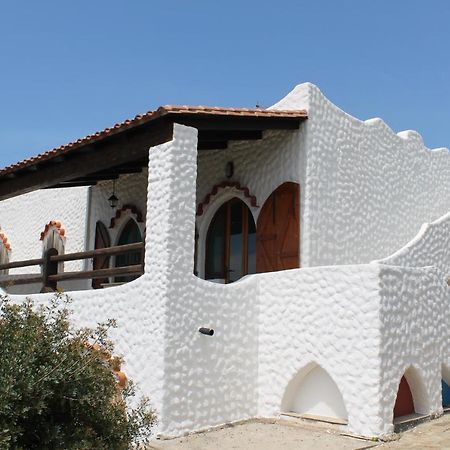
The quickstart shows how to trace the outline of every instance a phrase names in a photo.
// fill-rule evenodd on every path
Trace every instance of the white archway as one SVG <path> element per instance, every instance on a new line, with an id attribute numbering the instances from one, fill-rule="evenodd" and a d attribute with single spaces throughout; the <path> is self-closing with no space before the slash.
<path id="1" fill-rule="evenodd" d="M 348 420 L 348 415 L 341 392 L 336 384 L 326 370 L 316 364 L 309 364 L 292 379 L 287 388 L 283 399 L 282 406 L 283 412 L 290 412 L 344 420 Z"/>

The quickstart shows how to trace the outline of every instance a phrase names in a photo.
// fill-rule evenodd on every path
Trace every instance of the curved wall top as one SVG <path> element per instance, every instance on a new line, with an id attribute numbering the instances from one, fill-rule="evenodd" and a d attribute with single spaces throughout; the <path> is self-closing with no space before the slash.
<path id="1" fill-rule="evenodd" d="M 415 236 L 423 223 L 432 221 L 450 211 L 450 157 L 447 149 L 429 150 L 424 144 L 420 135 L 412 131 L 394 132 L 381 119 L 359 120 L 346 113 L 330 102 L 317 87 L 308 82 L 299 86 L 271 108 L 278 109 L 307 109 L 309 118 L 305 122 L 302 131 L 304 135 L 306 173 L 303 188 L 303 229 L 302 236 L 304 265 L 319 265 L 365 263 L 385 257 L 402 247 Z"/>
<path id="2" fill-rule="evenodd" d="M 403 247 L 388 257 L 377 261 L 384 264 L 412 267 L 419 267 L 434 266 L 438 268 L 446 275 L 450 275 L 450 213 L 448 213 L 432 223 L 424 223 L 419 232 L 414 238 Z"/>

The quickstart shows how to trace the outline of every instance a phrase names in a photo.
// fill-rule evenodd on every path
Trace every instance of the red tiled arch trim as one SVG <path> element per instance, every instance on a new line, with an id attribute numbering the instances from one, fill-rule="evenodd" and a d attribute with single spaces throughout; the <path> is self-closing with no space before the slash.
<path id="1" fill-rule="evenodd" d="M 1 231 L 0 232 L 0 244 L 5 248 L 7 252 L 11 252 L 11 247 L 7 237 L 5 233 Z"/>
<path id="2" fill-rule="evenodd" d="M 40 240 L 43 241 L 51 228 L 57 229 L 56 230 L 61 237 L 65 237 L 65 230 L 62 226 L 61 222 L 59 221 L 52 220 L 46 225 L 44 230 L 41 234 L 40 236 Z"/>
<path id="3" fill-rule="evenodd" d="M 116 223 L 116 219 L 117 220 L 122 216 L 124 212 L 129 211 L 134 215 L 136 216 L 137 223 L 138 222 L 143 222 L 142 214 L 141 213 L 136 206 L 128 204 L 127 205 L 123 205 L 122 208 L 118 209 L 116 212 L 115 217 L 112 218 L 110 224 L 109 228 L 111 229 L 115 227 Z"/>
<path id="4" fill-rule="evenodd" d="M 221 183 L 216 185 L 215 185 L 209 194 L 207 194 L 203 201 L 198 205 L 197 210 L 197 216 L 202 215 L 206 206 L 210 203 L 211 199 L 217 194 L 219 190 L 227 188 L 227 187 L 231 187 L 243 192 L 244 196 L 250 200 L 251 206 L 256 207 L 258 206 L 256 196 L 251 194 L 248 187 L 241 186 L 239 182 L 231 182 L 225 181 Z"/>

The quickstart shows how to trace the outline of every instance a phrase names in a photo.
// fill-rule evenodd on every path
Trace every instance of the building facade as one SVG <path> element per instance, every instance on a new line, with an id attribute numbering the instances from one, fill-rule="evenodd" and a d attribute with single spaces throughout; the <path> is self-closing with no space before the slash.
<path id="1" fill-rule="evenodd" d="M 449 325 L 445 311 L 449 296 L 450 160 L 447 149 L 427 150 L 417 132 L 394 133 L 381 119 L 361 121 L 348 115 L 326 99 L 316 86 L 302 83 L 269 110 L 173 107 L 138 118 L 41 157 L 0 171 L 1 264 L 42 257 L 51 246 L 61 255 L 141 242 L 145 243 L 142 274 L 67 279 L 58 284 L 72 296 L 76 324 L 89 325 L 113 317 L 119 324 L 112 336 L 125 359 L 125 371 L 151 399 L 159 415 L 158 434 L 170 436 L 251 417 L 274 417 L 285 414 L 335 422 L 353 434 L 381 437 L 394 431 L 394 421 L 410 415 L 440 416 L 446 404 L 441 388 L 450 382 Z M 58 273 L 87 272 L 138 265 L 141 257 L 135 251 L 126 255 L 102 256 L 58 263 Z M 11 275 L 42 273 L 38 267 L 3 269 L 4 288 L 18 302 L 27 294 L 44 303 L 50 294 L 39 293 L 42 283 L 12 284 Z M 93 158 L 108 149 L 111 161 L 95 174 L 70 162 Z M 198 332 L 201 327 L 215 332 L 212 336 Z M 119 202 L 111 208 L 112 194 Z"/>

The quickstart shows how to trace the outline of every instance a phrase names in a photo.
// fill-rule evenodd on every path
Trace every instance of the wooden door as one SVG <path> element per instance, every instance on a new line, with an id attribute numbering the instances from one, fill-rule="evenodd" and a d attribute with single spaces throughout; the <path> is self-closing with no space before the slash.
<path id="1" fill-rule="evenodd" d="M 299 249 L 300 243 L 299 188 L 297 183 L 288 182 L 278 187 L 269 197 L 264 204 L 258 218 L 257 225 L 256 264 L 257 273 L 291 269 L 300 267 Z"/>
<path id="2" fill-rule="evenodd" d="M 108 231 L 106 227 L 101 221 L 97 221 L 96 225 L 95 238 L 95 249 L 107 248 L 111 246 L 111 242 L 110 237 Z M 94 257 L 93 262 L 93 270 L 101 269 L 105 269 L 109 268 L 110 256 L 100 256 L 102 255 Z M 95 289 L 101 288 L 101 285 L 109 282 L 109 278 L 102 278 L 98 279 L 92 279 L 92 287 Z"/>
<path id="3" fill-rule="evenodd" d="M 412 394 L 408 383 L 405 377 L 403 376 L 400 383 L 395 404 L 394 409 L 394 418 L 412 414 L 415 412 Z"/>

